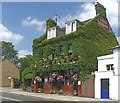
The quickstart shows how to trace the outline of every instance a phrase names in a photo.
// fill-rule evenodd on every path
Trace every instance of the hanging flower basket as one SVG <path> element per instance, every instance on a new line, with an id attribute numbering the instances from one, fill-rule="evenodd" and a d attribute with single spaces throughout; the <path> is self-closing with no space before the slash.
<path id="1" fill-rule="evenodd" d="M 78 81 L 77 75 L 76 73 L 73 77 L 72 75 L 72 81 Z"/>
<path id="2" fill-rule="evenodd" d="M 58 76 L 59 75 L 55 72 L 53 72 L 52 76 L 53 78 L 57 78 Z"/>
<path id="3" fill-rule="evenodd" d="M 42 78 L 38 76 L 36 76 L 35 79 L 36 80 L 40 82 L 42 81 Z"/>
<path id="4" fill-rule="evenodd" d="M 63 76 L 58 76 L 57 79 L 57 81 L 63 81 Z"/>
<path id="5" fill-rule="evenodd" d="M 49 82 L 53 83 L 54 81 L 55 83 L 55 79 L 52 77 L 50 77 L 49 80 Z"/>

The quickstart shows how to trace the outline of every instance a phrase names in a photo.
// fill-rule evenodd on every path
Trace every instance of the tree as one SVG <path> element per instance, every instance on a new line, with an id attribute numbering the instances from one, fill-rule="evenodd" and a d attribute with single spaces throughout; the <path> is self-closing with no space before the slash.
<path id="1" fill-rule="evenodd" d="M 14 49 L 14 45 L 10 42 L 8 42 L 3 41 L 1 42 L 0 43 L 1 47 L 2 45 L 2 52 L 1 51 L 0 53 L 2 53 L 2 56 L 4 58 L 8 59 L 14 63 L 15 64 L 17 64 L 18 58 L 17 53 L 18 55 L 18 51 Z"/>
<path id="2" fill-rule="evenodd" d="M 20 71 L 23 72 L 21 71 L 25 70 L 25 68 L 30 67 L 33 63 L 33 56 L 31 55 L 27 55 L 23 58 L 21 58 L 18 60 L 20 64 Z"/>
<path id="3" fill-rule="evenodd" d="M 34 60 L 32 55 L 27 55 L 23 58 L 21 58 L 18 60 L 20 64 L 20 79 L 21 81 L 24 86 L 27 85 L 28 81 L 27 83 L 27 80 L 30 79 L 34 78 L 35 73 L 34 72 L 34 67 L 33 69 L 34 65 Z"/>

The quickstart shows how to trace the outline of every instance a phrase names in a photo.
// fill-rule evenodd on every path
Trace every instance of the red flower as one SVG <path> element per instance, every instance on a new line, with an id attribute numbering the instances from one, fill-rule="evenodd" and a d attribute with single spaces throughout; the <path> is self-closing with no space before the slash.
<path id="1" fill-rule="evenodd" d="M 59 75 L 55 72 L 53 72 L 52 76 L 53 78 L 57 78 L 58 76 Z"/>
<path id="2" fill-rule="evenodd" d="M 55 82 L 55 79 L 51 77 L 50 77 L 49 81 L 51 82 Z"/>
<path id="3" fill-rule="evenodd" d="M 59 81 L 63 81 L 63 76 L 58 76 L 57 79 Z"/>
<path id="4" fill-rule="evenodd" d="M 73 77 L 72 75 L 72 81 L 77 81 L 78 79 L 76 73 Z"/>
<path id="5" fill-rule="evenodd" d="M 42 81 L 42 78 L 38 76 L 36 76 L 35 79 L 36 80 L 40 82 Z"/>

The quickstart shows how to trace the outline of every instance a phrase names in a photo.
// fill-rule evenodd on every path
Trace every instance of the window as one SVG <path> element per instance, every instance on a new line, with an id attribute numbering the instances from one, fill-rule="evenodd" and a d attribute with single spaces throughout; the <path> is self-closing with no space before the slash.
<path id="1" fill-rule="evenodd" d="M 43 58 L 43 50 L 41 50 L 41 54 Z"/>
<path id="2" fill-rule="evenodd" d="M 48 57 L 49 60 L 53 60 L 54 58 L 54 54 L 52 52 Z"/>
<path id="3" fill-rule="evenodd" d="M 70 23 L 68 23 L 67 26 L 67 33 L 70 33 Z"/>
<path id="4" fill-rule="evenodd" d="M 76 25 L 74 21 L 73 24 L 73 31 L 76 31 Z"/>
<path id="5" fill-rule="evenodd" d="M 52 32 L 52 37 L 56 37 L 55 27 L 54 29 L 53 27 Z"/>
<path id="6" fill-rule="evenodd" d="M 75 31 L 75 22 L 76 21 L 72 22 L 71 29 L 71 31 Z"/>
<path id="7" fill-rule="evenodd" d="M 113 64 L 109 64 L 107 65 L 106 66 L 107 70 L 113 70 L 114 68 L 113 69 Z"/>
<path id="8" fill-rule="evenodd" d="M 69 53 L 73 52 L 72 51 L 72 45 L 69 45 L 68 48 Z"/>
<path id="9" fill-rule="evenodd" d="M 62 53 L 63 49 L 63 46 L 60 46 L 59 48 L 59 52 Z"/>
<path id="10" fill-rule="evenodd" d="M 51 38 L 51 28 L 49 31 L 49 38 Z"/>
<path id="11" fill-rule="evenodd" d="M 73 23 L 75 22 L 72 22 L 71 29 L 72 32 L 74 27 L 72 26 L 74 26 Z"/>
<path id="12" fill-rule="evenodd" d="M 108 90 L 109 88 L 109 79 L 102 79 L 102 89 L 104 90 Z"/>

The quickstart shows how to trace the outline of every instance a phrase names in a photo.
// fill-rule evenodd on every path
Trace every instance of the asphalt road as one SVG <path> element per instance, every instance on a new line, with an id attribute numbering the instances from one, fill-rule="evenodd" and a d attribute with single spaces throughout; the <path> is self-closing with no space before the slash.
<path id="1" fill-rule="evenodd" d="M 110 101 L 112 102 L 108 101 L 100 101 L 102 102 L 98 101 L 93 101 L 95 102 L 91 101 L 77 101 L 79 102 L 71 101 L 63 101 L 65 100 L 61 101 L 56 100 L 52 99 L 48 99 L 42 98 L 38 97 L 40 98 L 30 96 L 26 96 L 18 94 L 11 93 L 7 92 L 2 92 L 2 96 L 0 92 L 0 99 L 2 99 L 2 103 L 119 103 L 116 101 Z"/>
<path id="2" fill-rule="evenodd" d="M 32 103 L 33 100 L 33 102 L 36 101 L 54 101 L 56 100 L 48 99 L 40 98 L 29 96 L 25 96 L 11 93 L 3 92 L 2 93 L 2 97 L 0 94 L 0 98 L 1 97 L 3 102 L 1 103 L 6 103 L 7 101 L 11 101 L 11 103 L 16 102 L 14 103 L 19 102 L 17 103 L 21 102 L 26 101 L 32 101 L 30 102 Z"/>

